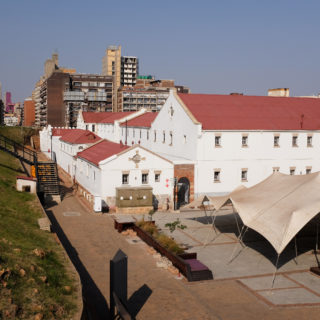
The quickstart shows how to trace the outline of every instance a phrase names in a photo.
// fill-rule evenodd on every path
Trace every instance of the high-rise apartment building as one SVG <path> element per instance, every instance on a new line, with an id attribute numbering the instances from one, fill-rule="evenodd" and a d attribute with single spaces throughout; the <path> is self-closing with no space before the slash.
<path id="1" fill-rule="evenodd" d="M 33 97 L 28 97 L 30 98 L 26 98 L 24 102 L 23 113 L 23 126 L 34 126 L 35 124 L 35 103 L 32 98 Z"/>
<path id="2" fill-rule="evenodd" d="M 121 57 L 121 86 L 134 86 L 136 83 L 137 78 L 139 69 L 138 59 L 137 57 L 129 56 L 125 56 Z"/>
<path id="3" fill-rule="evenodd" d="M 113 86 L 112 77 L 93 74 L 70 74 L 57 70 L 51 74 L 49 78 L 44 80 L 40 88 L 40 107 L 39 126 L 43 127 L 49 124 L 53 126 L 62 127 L 75 127 L 79 110 L 86 111 L 112 111 L 112 90 Z"/>
<path id="4" fill-rule="evenodd" d="M 102 60 L 102 75 L 114 76 L 115 80 L 115 87 L 120 87 L 121 79 L 121 46 L 109 46 L 106 50 L 105 55 Z"/>
<path id="5" fill-rule="evenodd" d="M 131 87 L 135 85 L 139 70 L 138 58 L 133 56 L 121 56 L 121 46 L 109 46 L 106 50 L 105 55 L 102 60 L 102 75 L 107 75 L 113 77 L 113 89 L 114 87 L 113 96 L 113 111 L 120 111 L 122 106 L 118 106 L 118 102 L 119 98 L 118 95 L 118 91 L 120 87 L 127 86 Z"/>

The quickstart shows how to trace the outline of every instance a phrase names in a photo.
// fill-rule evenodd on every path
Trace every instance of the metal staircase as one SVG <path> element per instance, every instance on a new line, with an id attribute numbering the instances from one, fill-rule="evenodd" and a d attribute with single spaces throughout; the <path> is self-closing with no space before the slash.
<path id="1" fill-rule="evenodd" d="M 57 165 L 55 162 L 38 162 L 36 166 L 36 174 L 38 181 L 39 188 L 38 191 L 43 192 L 47 195 L 59 195 L 60 193 L 58 172 Z"/>
<path id="2" fill-rule="evenodd" d="M 56 196 L 60 195 L 59 177 L 56 163 L 52 161 L 43 162 L 38 160 L 36 152 L 27 148 L 20 144 L 0 134 L 0 149 L 8 153 L 17 158 L 22 162 L 34 167 L 35 175 L 38 181 L 37 186 L 38 192 L 42 192 L 46 195 Z"/>

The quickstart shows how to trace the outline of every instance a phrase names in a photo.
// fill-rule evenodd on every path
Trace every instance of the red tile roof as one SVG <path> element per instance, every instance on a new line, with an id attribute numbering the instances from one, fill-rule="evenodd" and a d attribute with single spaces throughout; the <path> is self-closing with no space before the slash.
<path id="1" fill-rule="evenodd" d="M 320 99 L 314 98 L 298 98 L 255 96 L 227 95 L 191 94 L 180 94 L 178 95 L 196 119 L 196 120 L 202 124 L 202 130 L 271 130 L 275 131 L 280 130 L 320 130 Z"/>
<path id="2" fill-rule="evenodd" d="M 61 136 L 65 134 L 66 133 L 70 132 L 70 131 L 74 129 L 57 128 L 52 128 L 52 136 Z"/>
<path id="3" fill-rule="evenodd" d="M 100 161 L 101 161 L 119 153 L 129 148 L 128 146 L 122 144 L 114 143 L 110 141 L 106 140 L 102 140 L 102 141 L 88 148 L 83 151 L 78 153 L 77 156 L 90 162 L 96 165 L 98 165 Z"/>
<path id="4" fill-rule="evenodd" d="M 76 129 L 71 129 L 71 130 L 63 135 L 60 139 L 62 141 L 74 144 L 87 144 L 94 143 L 100 140 L 101 140 L 101 138 L 95 134 L 88 130 Z"/>
<path id="5" fill-rule="evenodd" d="M 145 127 L 150 128 L 152 123 L 158 114 L 158 112 L 147 112 L 137 117 L 127 121 L 127 126 L 132 127 Z M 126 126 L 126 123 L 124 122 L 120 125 L 122 126 Z"/>
<path id="6" fill-rule="evenodd" d="M 82 115 L 85 123 L 112 123 L 116 120 L 118 120 L 133 113 L 134 112 L 82 112 Z"/>

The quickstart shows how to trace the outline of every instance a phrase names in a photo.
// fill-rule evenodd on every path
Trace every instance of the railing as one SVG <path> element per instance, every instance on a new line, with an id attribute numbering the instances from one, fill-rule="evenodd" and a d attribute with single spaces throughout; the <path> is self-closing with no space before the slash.
<path id="1" fill-rule="evenodd" d="M 24 147 L 24 146 L 2 135 L 0 135 L 0 150 L 6 151 L 7 152 L 19 159 L 30 165 L 35 165 L 37 161 L 37 154 L 36 152 Z"/>

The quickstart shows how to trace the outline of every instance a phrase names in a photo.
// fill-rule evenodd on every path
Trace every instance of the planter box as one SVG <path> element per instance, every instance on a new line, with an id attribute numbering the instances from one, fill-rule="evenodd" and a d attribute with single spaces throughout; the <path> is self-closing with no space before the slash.
<path id="1" fill-rule="evenodd" d="M 134 225 L 133 229 L 141 239 L 156 250 L 162 255 L 169 259 L 176 268 L 190 281 L 210 280 L 213 279 L 212 272 L 206 266 L 196 259 L 198 254 L 194 253 L 185 253 L 177 255 L 169 251 L 165 248 L 149 234 L 136 225 Z"/>

